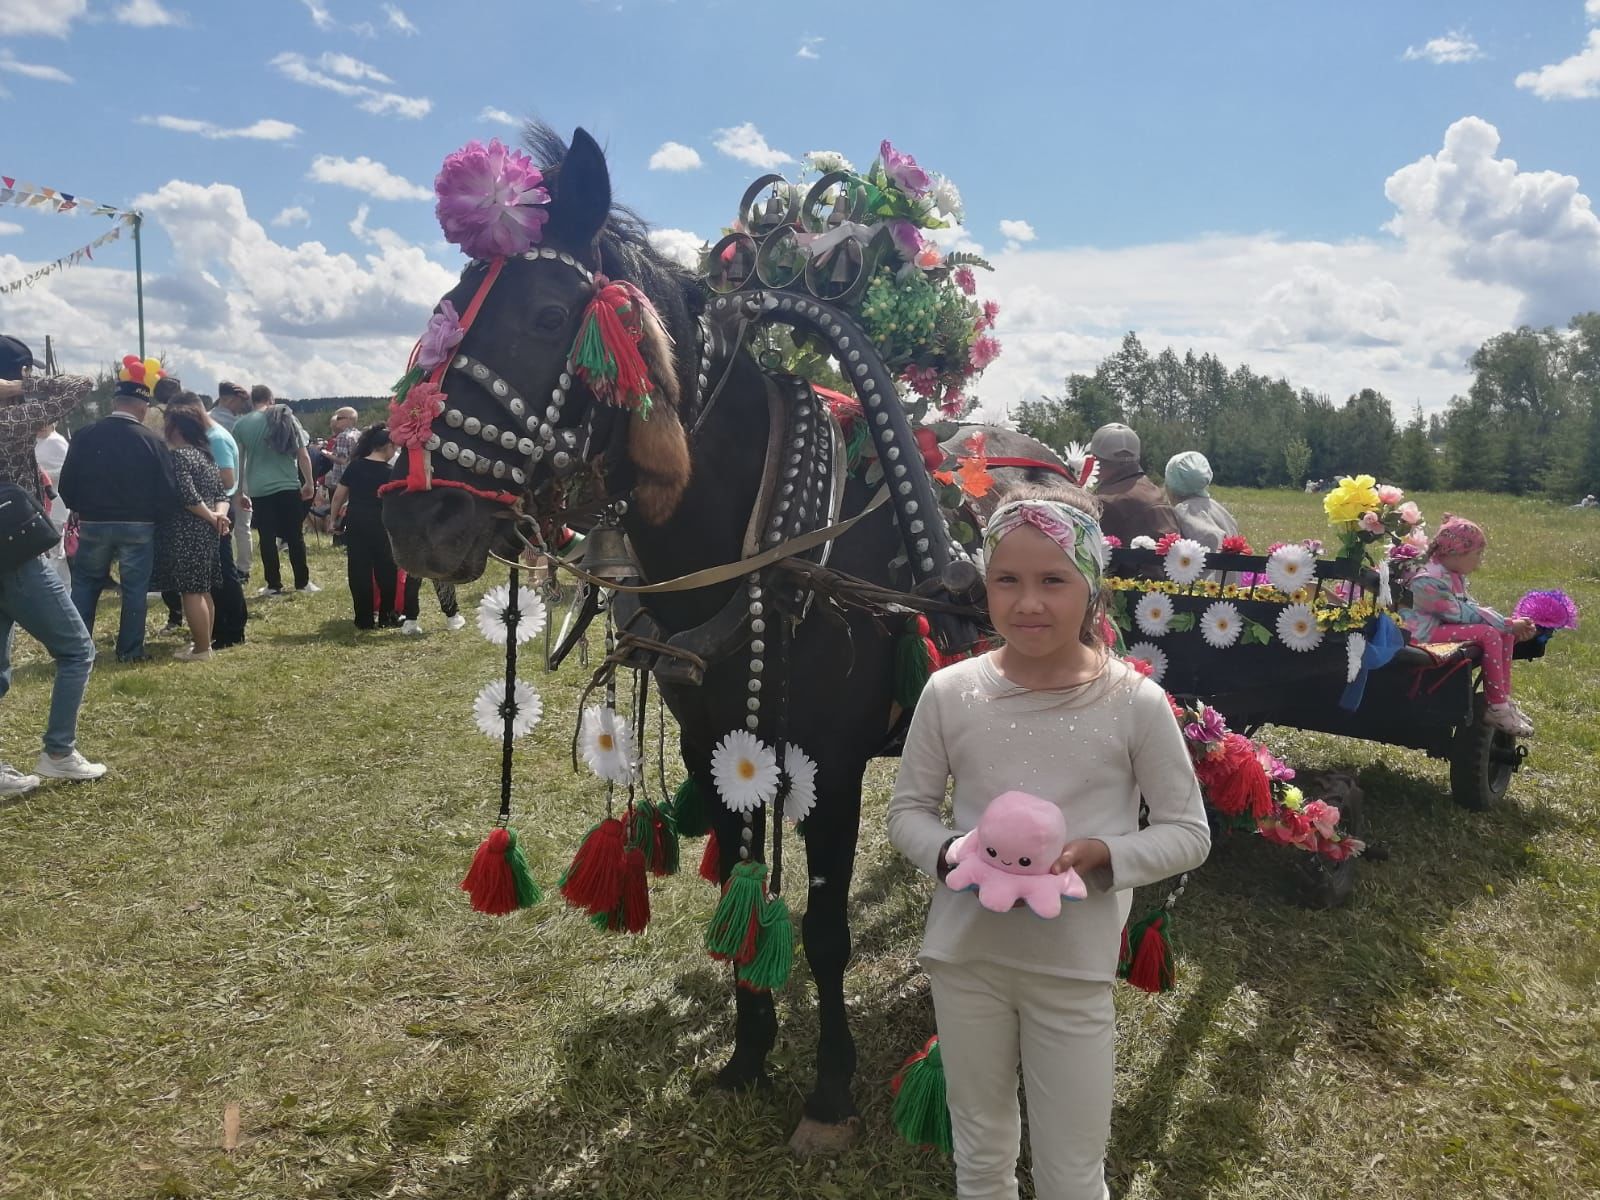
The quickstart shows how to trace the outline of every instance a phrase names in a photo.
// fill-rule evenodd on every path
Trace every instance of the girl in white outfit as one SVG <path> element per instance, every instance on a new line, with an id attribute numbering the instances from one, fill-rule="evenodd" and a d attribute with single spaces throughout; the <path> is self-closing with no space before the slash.
<path id="1" fill-rule="evenodd" d="M 1113 981 L 1132 889 L 1192 869 L 1205 859 L 1210 841 L 1201 795 L 1182 736 L 1162 690 L 1110 655 L 1101 634 L 1101 578 L 1108 556 L 1094 499 L 1075 488 L 1020 489 L 996 510 L 985 530 L 987 605 L 1003 647 L 935 673 L 921 697 L 908 736 L 888 817 L 890 839 L 920 870 L 943 879 L 955 838 L 974 827 L 990 801 L 1008 790 L 1023 790 L 1061 805 L 1069 838 L 1053 870 L 1076 869 L 1090 894 L 1048 921 L 1023 908 L 997 914 L 981 906 L 976 895 L 938 887 L 930 908 L 919 960 L 930 978 L 953 1127 L 958 1197 L 962 1200 L 1016 1200 L 1020 1143 L 1019 1062 L 1027 1095 L 1034 1185 L 1039 1200 L 1103 1200 L 1114 1069 Z M 947 781 L 953 780 L 953 828 L 943 815 Z M 1140 829 L 1140 796 L 1148 806 L 1148 826 Z"/>

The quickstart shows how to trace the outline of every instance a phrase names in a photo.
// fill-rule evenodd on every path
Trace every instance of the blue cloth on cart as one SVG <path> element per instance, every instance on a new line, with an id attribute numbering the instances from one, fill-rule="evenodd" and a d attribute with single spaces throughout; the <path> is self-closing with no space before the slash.
<path id="1" fill-rule="evenodd" d="M 1340 699 L 1340 706 L 1349 711 L 1356 711 L 1362 702 L 1369 673 L 1388 664 L 1404 645 L 1404 635 L 1396 623 L 1383 614 L 1371 618 L 1364 630 L 1366 644 L 1360 668 L 1355 680 L 1348 684 Z"/>

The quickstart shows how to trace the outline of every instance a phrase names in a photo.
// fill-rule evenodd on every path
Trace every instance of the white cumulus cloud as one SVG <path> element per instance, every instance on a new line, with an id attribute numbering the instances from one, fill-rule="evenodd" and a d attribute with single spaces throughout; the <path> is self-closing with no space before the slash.
<path id="1" fill-rule="evenodd" d="M 697 151 L 691 147 L 674 141 L 666 141 L 650 157 L 648 165 L 650 170 L 662 170 L 672 172 L 679 172 L 697 169 L 703 165 L 701 157 Z"/>
<path id="2" fill-rule="evenodd" d="M 1037 235 L 1030 223 L 1024 220 L 1002 219 L 999 223 L 1000 232 L 1007 240 L 1006 250 L 1015 251 L 1023 244 L 1036 240 Z"/>
<path id="3" fill-rule="evenodd" d="M 352 160 L 337 156 L 319 155 L 313 159 L 307 178 L 313 181 L 341 186 L 362 192 L 377 199 L 392 200 L 428 200 L 434 197 L 430 190 L 393 173 L 383 164 L 363 155 Z"/>
<path id="4" fill-rule="evenodd" d="M 17 234 L 23 232 L 23 226 L 10 221 L 0 221 L 0 236 L 11 235 Z"/>
<path id="5" fill-rule="evenodd" d="M 117 22 L 135 27 L 148 28 L 183 25 L 183 16 L 168 9 L 157 0 L 129 0 L 113 10 L 113 17 Z"/>
<path id="6" fill-rule="evenodd" d="M 357 81 L 368 80 L 376 83 L 389 84 L 393 82 L 391 78 L 374 67 L 347 54 L 331 52 L 326 52 L 319 56 L 318 63 L 322 69 L 344 78 Z"/>
<path id="7" fill-rule="evenodd" d="M 508 111 L 486 105 L 479 114 L 479 120 L 490 122 L 516 128 L 520 128 L 522 124 L 520 120 Z"/>
<path id="8" fill-rule="evenodd" d="M 239 139 L 270 141 L 286 141 L 292 139 L 302 131 L 294 124 L 274 119 L 260 119 L 248 126 L 236 128 L 225 128 L 205 120 L 164 115 L 138 117 L 138 123 L 178 132 L 195 134 L 212 140 Z"/>
<path id="9" fill-rule="evenodd" d="M 391 114 L 410 119 L 421 119 L 432 110 L 432 101 L 425 97 L 412 97 L 385 91 L 329 73 L 330 70 L 363 68 L 372 71 L 367 65 L 346 55 L 323 55 L 315 67 L 304 55 L 294 52 L 284 52 L 274 57 L 269 64 L 291 81 L 329 91 L 355 99 L 361 111 L 379 115 Z M 385 83 L 388 77 L 379 76 Z"/>
<path id="10" fill-rule="evenodd" d="M 659 253 L 688 269 L 694 269 L 698 265 L 701 249 L 706 243 L 705 239 L 690 231 L 676 228 L 653 229 L 648 235 L 650 243 Z"/>
<path id="11" fill-rule="evenodd" d="M 757 167 L 769 170 L 794 161 L 792 156 L 768 145 L 765 138 L 751 121 L 716 131 L 715 148 L 724 155 Z"/>
<path id="12" fill-rule="evenodd" d="M 1472 36 L 1460 31 L 1452 31 L 1429 40 L 1420 47 L 1412 46 L 1407 48 L 1402 57 L 1407 61 L 1425 61 L 1440 65 L 1472 62 L 1486 57 Z"/>
<path id="13" fill-rule="evenodd" d="M 302 225 L 309 225 L 311 219 L 310 214 L 304 207 L 298 205 L 283 208 L 280 212 L 273 217 L 270 223 L 276 227 L 286 227 L 297 224 Z"/>
<path id="14" fill-rule="evenodd" d="M 87 10 L 87 0 L 3 0 L 0 4 L 0 36 L 31 34 L 64 37 L 68 34 L 73 22 L 84 16 Z"/>
<path id="15" fill-rule="evenodd" d="M 386 3 L 382 5 L 388 26 L 395 31 L 409 35 L 414 35 L 418 33 L 418 29 L 403 10 L 393 3 Z"/>
<path id="16" fill-rule="evenodd" d="M 1529 90 L 1542 99 L 1590 99 L 1600 96 L 1600 28 L 1589 31 L 1584 50 L 1560 62 L 1517 74 L 1514 84 L 1519 88 Z"/>
<path id="17" fill-rule="evenodd" d="M 820 58 L 819 48 L 825 39 L 819 36 L 804 36 L 795 56 L 802 59 L 815 60 Z"/>
<path id="18" fill-rule="evenodd" d="M 0 71 L 18 75 L 35 80 L 67 84 L 73 83 L 73 78 L 65 72 L 51 65 L 21 62 L 13 58 L 10 51 L 0 51 Z"/>
<path id="19" fill-rule="evenodd" d="M 314 24 L 320 30 L 327 31 L 335 28 L 336 23 L 327 7 L 318 0 L 302 0 Z"/>

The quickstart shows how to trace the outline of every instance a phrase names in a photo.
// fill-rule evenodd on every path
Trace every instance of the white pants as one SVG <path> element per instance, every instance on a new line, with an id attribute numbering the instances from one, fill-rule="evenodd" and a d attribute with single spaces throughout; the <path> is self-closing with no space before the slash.
<path id="1" fill-rule="evenodd" d="M 253 509 L 243 509 L 235 499 L 230 508 L 233 524 L 232 533 L 235 565 L 238 572 L 248 577 L 253 561 L 251 533 Z"/>
<path id="2" fill-rule="evenodd" d="M 1028 1107 L 1033 1178 L 1038 1200 L 1107 1200 L 1103 1160 L 1110 1131 L 1115 1056 L 1112 984 L 1059 977 L 986 963 L 958 964 L 924 961 L 931 985 L 952 1120 L 958 1200 L 1017 1200 L 1021 1123 L 1017 1073 L 1020 1060 Z"/>

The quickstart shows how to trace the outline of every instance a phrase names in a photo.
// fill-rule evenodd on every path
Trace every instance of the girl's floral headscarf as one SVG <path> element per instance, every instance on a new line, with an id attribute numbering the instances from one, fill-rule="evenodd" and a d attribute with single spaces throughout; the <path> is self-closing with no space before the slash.
<path id="1" fill-rule="evenodd" d="M 1434 536 L 1431 551 L 1433 557 L 1470 554 L 1486 545 L 1486 537 L 1481 527 L 1471 520 L 1447 513 Z"/>
<path id="2" fill-rule="evenodd" d="M 1089 584 L 1091 593 L 1099 591 L 1104 571 L 1109 562 L 1110 551 L 1098 522 L 1086 512 L 1063 502 L 1041 499 L 1026 499 L 1001 505 L 989 519 L 984 532 L 984 551 L 986 560 L 1006 535 L 1025 525 L 1032 526 L 1054 541 L 1074 564 Z"/>

